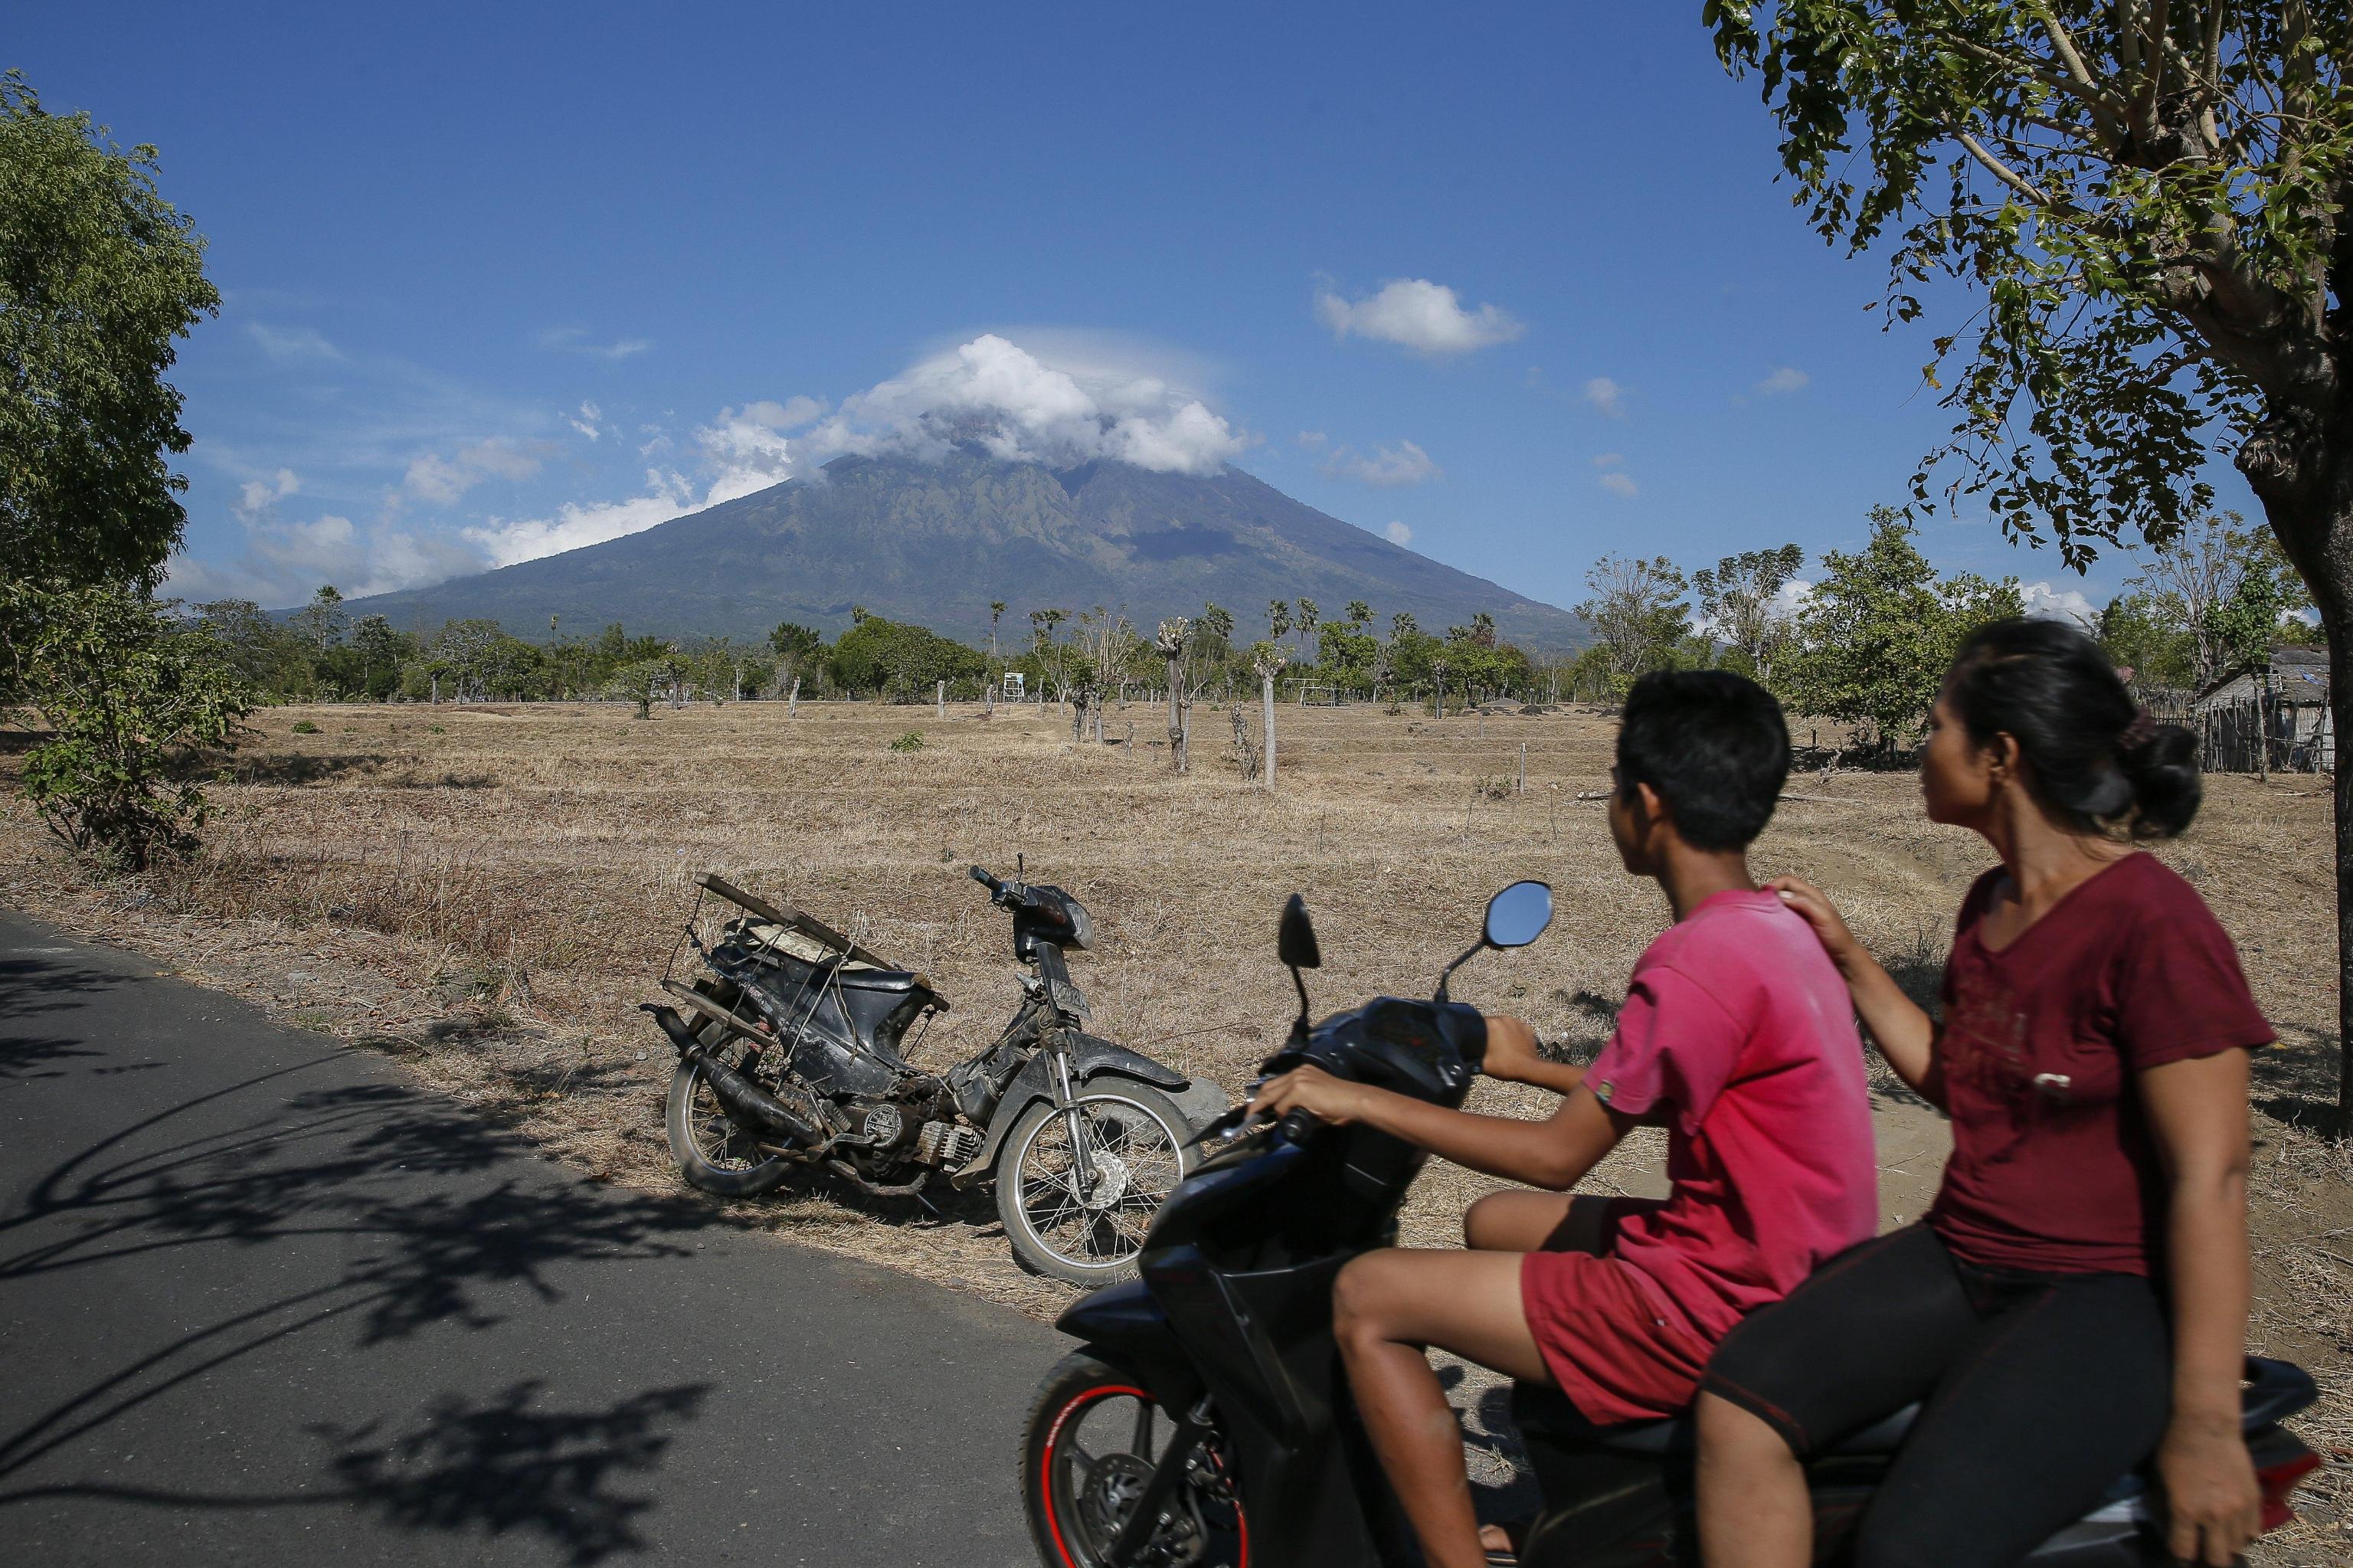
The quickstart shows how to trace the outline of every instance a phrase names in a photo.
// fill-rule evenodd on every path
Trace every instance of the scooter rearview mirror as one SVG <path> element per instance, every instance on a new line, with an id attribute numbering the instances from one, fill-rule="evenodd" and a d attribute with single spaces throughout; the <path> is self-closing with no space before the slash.
<path id="1" fill-rule="evenodd" d="M 1523 880 L 1497 892 L 1488 906 L 1484 926 L 1484 942 L 1496 949 L 1523 947 L 1533 943 L 1548 927 L 1553 915 L 1553 890 L 1542 881 Z"/>
<path id="2" fill-rule="evenodd" d="M 1302 896 L 1295 892 L 1289 897 L 1282 915 L 1278 934 L 1278 955 L 1281 961 L 1292 969 L 1314 969 L 1320 967 L 1320 949 L 1315 934 Z"/>

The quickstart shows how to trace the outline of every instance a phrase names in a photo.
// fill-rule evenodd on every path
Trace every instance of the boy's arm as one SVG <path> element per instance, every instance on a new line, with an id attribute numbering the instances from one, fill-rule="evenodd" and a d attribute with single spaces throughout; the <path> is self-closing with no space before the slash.
<path id="1" fill-rule="evenodd" d="M 1499 1081 L 1520 1083 L 1566 1096 L 1582 1085 L 1586 1068 L 1552 1060 L 1542 1055 L 1535 1033 L 1523 1019 L 1505 1015 L 1491 1015 L 1486 1018 L 1487 1034 L 1486 1052 L 1482 1071 Z"/>
<path id="2" fill-rule="evenodd" d="M 1467 1113 L 1334 1076 L 1313 1065 L 1295 1069 L 1264 1084 L 1251 1104 L 1252 1114 L 1278 1118 L 1294 1108 L 1303 1108 L 1328 1125 L 1368 1125 L 1458 1164 L 1494 1176 L 1556 1192 L 1571 1188 L 1613 1148 L 1638 1120 L 1614 1113 L 1580 1084 L 1568 1094 L 1552 1118 L 1542 1123 Z"/>

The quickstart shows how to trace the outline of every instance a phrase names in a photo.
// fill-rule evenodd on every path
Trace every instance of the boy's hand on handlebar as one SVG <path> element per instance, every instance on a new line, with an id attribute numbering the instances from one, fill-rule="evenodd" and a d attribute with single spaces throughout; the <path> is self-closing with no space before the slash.
<path id="1" fill-rule="evenodd" d="M 1535 1032 L 1525 1020 L 1506 1015 L 1491 1015 L 1486 1018 L 1486 1046 L 1482 1070 L 1486 1075 L 1503 1081 L 1534 1085 L 1537 1080 L 1533 1075 L 1544 1063 Z"/>
<path id="2" fill-rule="evenodd" d="M 1765 889 L 1778 895 L 1783 904 L 1805 918 L 1835 965 L 1845 974 L 1862 949 L 1840 913 L 1821 889 L 1802 878 L 1785 874 L 1766 881 Z"/>
<path id="3" fill-rule="evenodd" d="M 1364 1086 L 1338 1078 L 1314 1065 L 1303 1065 L 1268 1080 L 1259 1087 L 1249 1107 L 1251 1118 L 1279 1118 L 1293 1110 L 1303 1109 L 1321 1122 L 1340 1127 L 1361 1118 L 1370 1091 Z"/>

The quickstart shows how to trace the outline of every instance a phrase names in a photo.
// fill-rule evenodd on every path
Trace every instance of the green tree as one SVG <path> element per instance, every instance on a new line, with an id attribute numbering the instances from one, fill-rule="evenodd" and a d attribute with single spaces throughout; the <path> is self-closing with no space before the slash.
<path id="1" fill-rule="evenodd" d="M 1320 610 L 1315 599 L 1301 596 L 1296 601 L 1296 614 L 1293 627 L 1299 635 L 1299 642 L 1303 644 L 1314 638 L 1320 624 Z M 1294 645 L 1294 658 L 1301 650 Z"/>
<path id="2" fill-rule="evenodd" d="M 1372 609 L 1367 601 L 1359 599 L 1349 600 L 1344 611 L 1345 620 L 1355 629 L 1360 629 L 1373 620 L 1374 615 Z"/>
<path id="3" fill-rule="evenodd" d="M 321 585 L 311 600 L 290 618 L 290 629 L 315 659 L 341 642 L 350 619 L 342 609 L 343 596 L 331 585 Z"/>
<path id="4" fill-rule="evenodd" d="M 673 676 L 670 661 L 665 657 L 633 660 L 616 668 L 609 676 L 607 689 L 612 696 L 636 704 L 635 717 L 641 720 L 650 719 L 652 704 L 672 692 Z"/>
<path id="5" fill-rule="evenodd" d="M 0 656 L 15 705 L 47 736 L 26 754 L 21 788 L 51 831 L 76 852 L 100 853 L 127 870 L 145 870 L 160 856 L 192 851 L 207 810 L 203 789 L 189 773 L 203 752 L 233 749 L 252 703 L 251 690 L 203 625 L 182 621 L 132 586 L 116 583 L 47 588 L 16 579 L 0 579 Z"/>
<path id="6" fill-rule="evenodd" d="M 2353 30 L 2345 5 L 2173 0 L 2116 5 L 2076 0 L 1773 0 L 1765 5 L 1708 0 L 1704 13 L 1726 67 L 1757 73 L 1781 134 L 1781 157 L 1812 224 L 1826 238 L 1885 254 L 1891 320 L 1924 316 L 1932 279 L 1950 278 L 1983 295 L 1970 325 L 1935 337 L 1927 378 L 1946 390 L 1955 429 L 1915 477 L 1915 501 L 1940 462 L 2016 537 L 2047 533 L 2074 566 L 2131 534 L 2159 546 L 2212 503 L 2203 467 L 2224 441 L 2316 604 L 2329 642 L 2334 728 L 2353 727 L 2353 422 L 2345 418 L 2353 353 L 2343 302 L 2353 298 L 2353 95 L 2342 90 Z M 2336 773 L 2339 1038 L 2353 1047 L 2353 768 Z M 2338 1105 L 2353 1113 L 2353 1048 L 2343 1054 Z"/>
<path id="7" fill-rule="evenodd" d="M 1576 608 L 1607 652 L 1611 686 L 1621 696 L 1636 676 L 1661 666 L 1686 632 L 1689 608 L 1683 598 L 1687 585 L 1682 573 L 1663 555 L 1646 560 L 1612 555 L 1597 563 L 1586 575 L 1591 598 Z"/>
<path id="8" fill-rule="evenodd" d="M 84 114 L 47 113 L 33 89 L 14 71 L 0 80 L 0 561 L 8 574 L 61 584 L 124 579 L 152 591 L 183 532 L 185 478 L 172 471 L 167 456 L 186 451 L 192 438 L 179 424 L 182 397 L 163 376 L 175 361 L 177 341 L 218 308 L 218 293 L 203 274 L 204 241 L 154 187 L 158 154 L 148 145 L 122 152 Z"/>
<path id="9" fill-rule="evenodd" d="M 1770 686 L 1776 663 L 1792 631 L 1790 618 L 1780 604 L 1781 596 L 1804 565 L 1805 551 L 1792 543 L 1778 548 L 1749 551 L 1722 557 L 1715 567 L 1694 572 L 1692 581 L 1702 618 L 1712 633 L 1739 656 L 1735 667 Z"/>
<path id="10" fill-rule="evenodd" d="M 2102 611 L 2096 635 L 2108 658 L 2138 687 L 2185 688 L 2195 683 L 2195 650 L 2188 632 L 2179 622 L 2178 614 L 2147 592 L 2129 592 L 2113 597 Z"/>
<path id="11" fill-rule="evenodd" d="M 311 672 L 306 652 L 285 626 L 249 599 L 222 599 L 195 606 L 199 629 L 210 639 L 239 680 L 258 694 L 280 698 L 301 694 L 309 689 Z"/>
<path id="12" fill-rule="evenodd" d="M 1786 660 L 1790 704 L 1800 713 L 1859 726 L 1858 740 L 1866 747 L 1888 752 L 1914 745 L 1951 661 L 1968 633 L 1985 621 L 2022 613 L 2014 578 L 1998 584 L 1968 575 L 1941 582 L 1912 542 L 1913 529 L 1898 510 L 1881 506 L 1873 511 L 1871 538 L 1859 553 L 1828 552 L 1822 559 L 1822 577 L 1798 619 L 1800 647 Z"/>

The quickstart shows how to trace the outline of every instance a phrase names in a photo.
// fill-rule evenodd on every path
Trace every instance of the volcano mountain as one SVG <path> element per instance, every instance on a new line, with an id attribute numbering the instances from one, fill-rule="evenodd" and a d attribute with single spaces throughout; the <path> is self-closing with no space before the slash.
<path id="1" fill-rule="evenodd" d="M 431 627 L 447 619 L 490 618 L 525 636 L 553 615 L 576 631 L 619 621 L 632 632 L 761 639 L 777 621 L 800 621 L 829 633 L 850 624 L 852 607 L 969 641 L 987 633 L 990 600 L 1006 600 L 1011 626 L 1033 609 L 1115 607 L 1142 627 L 1218 602 L 1250 628 L 1272 599 L 1314 598 L 1330 617 L 1351 599 L 1369 601 L 1380 621 L 1405 610 L 1432 632 L 1487 611 L 1503 635 L 1533 649 L 1575 649 L 1591 639 L 1577 617 L 1439 563 L 1300 503 L 1230 465 L 1211 478 L 1159 472 L 1106 461 L 1063 471 L 954 451 L 940 460 L 842 457 L 819 471 L 613 540 L 424 588 L 349 601 L 354 614 L 383 614 L 402 629 Z"/>

